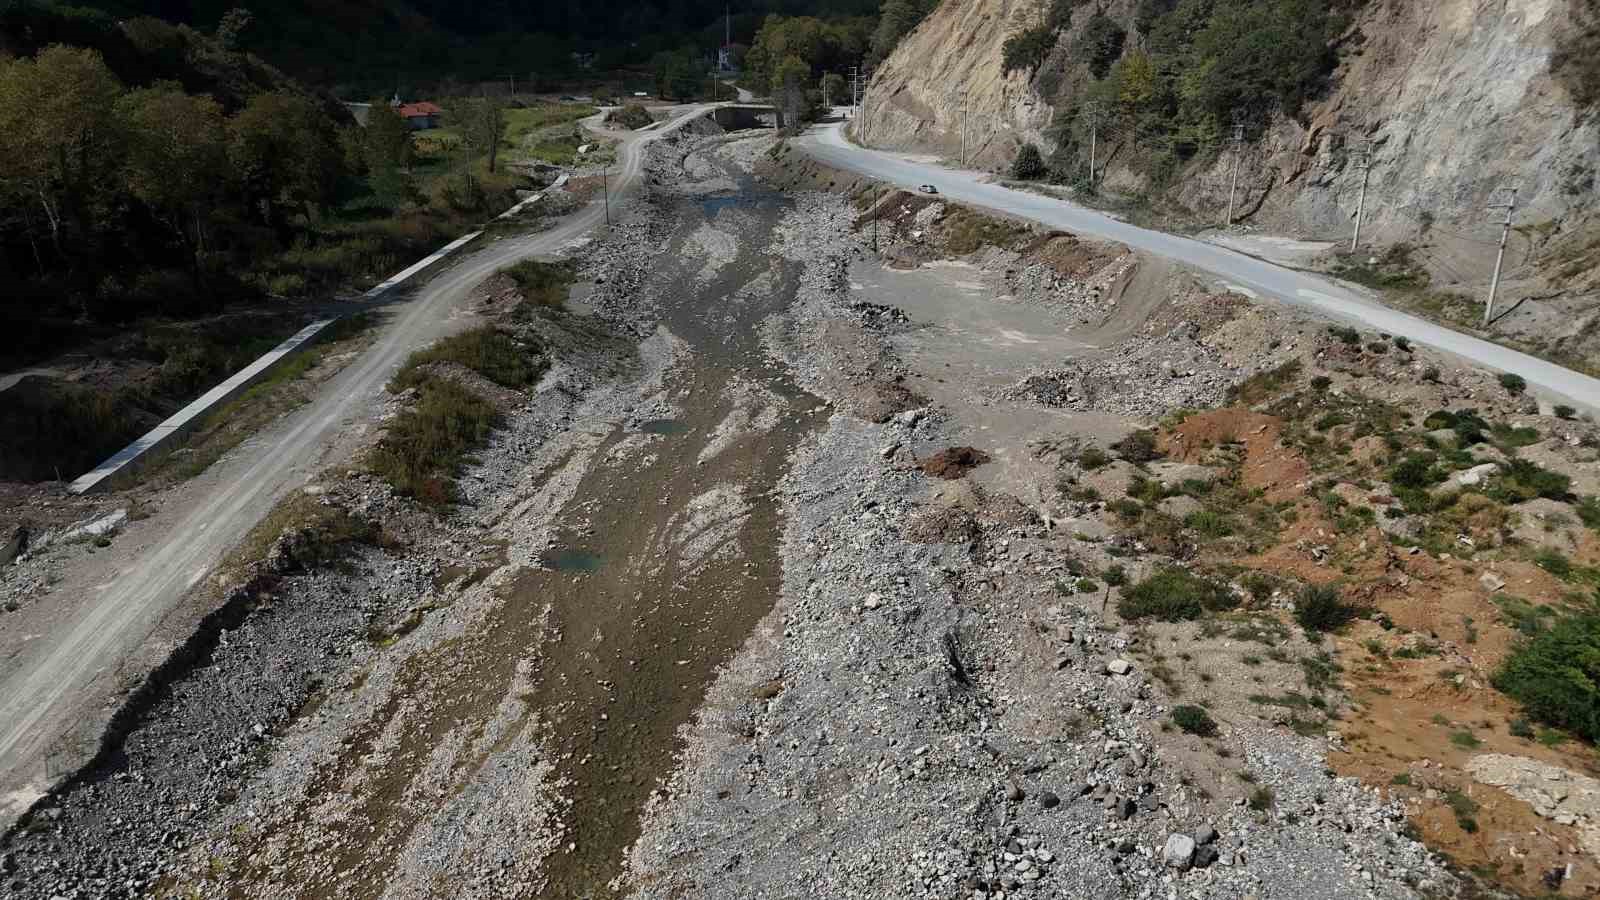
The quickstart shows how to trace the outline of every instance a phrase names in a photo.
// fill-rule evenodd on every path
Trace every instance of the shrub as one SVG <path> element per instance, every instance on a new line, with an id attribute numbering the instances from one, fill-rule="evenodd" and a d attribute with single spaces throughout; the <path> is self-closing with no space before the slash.
<path id="1" fill-rule="evenodd" d="M 1534 563 L 1556 577 L 1566 579 L 1571 576 L 1573 570 L 1571 560 L 1560 552 L 1553 549 L 1544 549 L 1535 554 L 1533 558 Z"/>
<path id="2" fill-rule="evenodd" d="M 1081 578 L 1077 580 L 1075 587 L 1078 594 L 1090 594 L 1099 591 L 1099 584 L 1090 578 Z"/>
<path id="3" fill-rule="evenodd" d="M 1228 587 L 1180 569 L 1168 568 L 1151 575 L 1125 591 L 1118 602 L 1118 612 L 1125 619 L 1154 618 L 1163 621 L 1178 621 L 1198 618 L 1203 612 L 1234 608 L 1238 604 Z"/>
<path id="4" fill-rule="evenodd" d="M 1508 725 L 1508 731 L 1512 736 L 1530 740 L 1535 737 L 1535 733 L 1527 718 L 1519 717 L 1510 721 Z"/>
<path id="5" fill-rule="evenodd" d="M 1082 451 L 1078 458 L 1079 466 L 1088 471 L 1092 471 L 1102 467 L 1109 463 L 1112 459 L 1100 448 L 1092 447 Z"/>
<path id="6" fill-rule="evenodd" d="M 1102 578 L 1106 584 L 1114 587 L 1122 585 L 1126 583 L 1126 572 L 1124 567 L 1120 564 L 1109 566 L 1102 574 Z"/>
<path id="7" fill-rule="evenodd" d="M 455 382 L 435 378 L 422 380 L 418 402 L 391 421 L 368 460 L 373 471 L 392 485 L 398 493 L 416 498 L 425 504 L 437 506 L 449 503 L 454 497 L 453 479 L 469 451 L 483 442 L 495 426 L 498 418 L 494 406 Z"/>
<path id="8" fill-rule="evenodd" d="M 1527 384 L 1525 378 L 1513 373 L 1506 372 L 1499 374 L 1498 379 L 1499 384 L 1509 392 L 1514 395 L 1520 395 L 1526 388 Z"/>
<path id="9" fill-rule="evenodd" d="M 1312 378 L 1310 384 L 1312 388 L 1318 392 L 1325 392 L 1331 385 L 1331 378 L 1323 375 L 1319 375 Z"/>
<path id="10" fill-rule="evenodd" d="M 1487 496 L 1504 503 L 1518 503 L 1540 497 L 1561 500 L 1567 496 L 1571 483 L 1570 477 L 1547 470 L 1528 460 L 1516 458 L 1500 463 L 1501 471 L 1485 492 Z"/>
<path id="11" fill-rule="evenodd" d="M 1520 642 L 1493 676 L 1492 682 L 1496 688 L 1522 703 L 1528 716 L 1543 723 L 1572 731 L 1592 742 L 1600 739 L 1600 613 L 1589 612 L 1561 618 L 1545 630 Z"/>
<path id="12" fill-rule="evenodd" d="M 1252 810 L 1260 812 L 1268 809 L 1275 803 L 1275 795 L 1271 788 L 1263 786 L 1254 790 L 1248 798 L 1248 807 Z"/>
<path id="13" fill-rule="evenodd" d="M 1355 606 L 1344 602 L 1337 587 L 1330 585 L 1307 585 L 1298 595 L 1295 602 L 1295 619 L 1307 632 L 1326 632 L 1336 630 L 1356 617 L 1358 610 Z"/>
<path id="14" fill-rule="evenodd" d="M 1396 348 L 1404 352 L 1410 352 L 1411 346 L 1409 339 L 1403 336 L 1394 336 L 1393 341 Z"/>
<path id="15" fill-rule="evenodd" d="M 1436 467 L 1432 454 L 1409 453 L 1388 472 L 1388 481 L 1397 488 L 1424 489 L 1443 480 L 1446 475 Z"/>
<path id="16" fill-rule="evenodd" d="M 1215 735 L 1218 729 L 1216 723 L 1205 709 L 1197 706 L 1189 705 L 1181 705 L 1173 708 L 1171 715 L 1172 722 L 1184 732 L 1202 737 L 1210 737 Z"/>
<path id="17" fill-rule="evenodd" d="M 1441 371 L 1436 366 L 1427 366 L 1423 371 L 1421 375 L 1422 379 L 1427 382 L 1436 383 L 1441 379 Z"/>
<path id="18" fill-rule="evenodd" d="M 1037 146 L 1031 143 L 1024 143 L 1019 148 L 1011 166 L 1011 177 L 1020 180 L 1033 180 L 1044 176 L 1047 170 L 1044 160 Z"/>
<path id="19" fill-rule="evenodd" d="M 1211 510 L 1204 509 L 1194 511 L 1184 518 L 1185 526 L 1194 530 L 1204 537 L 1211 538 L 1220 538 L 1233 534 L 1234 528 L 1231 519 L 1227 516 Z"/>
<path id="20" fill-rule="evenodd" d="M 1124 460 L 1134 463 L 1148 462 L 1157 459 L 1160 455 L 1156 448 L 1156 435 L 1152 430 L 1140 429 L 1131 433 L 1111 446 Z"/>
<path id="21" fill-rule="evenodd" d="M 1366 348 L 1368 352 L 1378 355 L 1388 354 L 1389 348 L 1388 344 L 1381 341 L 1374 341 L 1367 344 Z"/>
<path id="22" fill-rule="evenodd" d="M 1048 25 L 1042 25 L 1019 33 L 1007 39 L 1004 43 L 1002 49 L 1003 68 L 1006 73 L 1016 70 L 1025 70 L 1031 75 L 1043 61 L 1055 44 L 1056 30 Z"/>
<path id="23" fill-rule="evenodd" d="M 423 367 L 438 362 L 453 362 L 464 366 L 501 386 L 514 389 L 525 387 L 537 380 L 544 368 L 543 361 L 518 345 L 510 336 L 486 326 L 467 331 L 442 339 L 427 349 L 413 353 L 391 383 L 391 390 L 417 386 L 427 380 Z"/>
<path id="24" fill-rule="evenodd" d="M 1568 420 L 1573 419 L 1576 414 L 1576 409 L 1570 405 L 1562 404 L 1556 404 L 1553 409 L 1554 415 L 1559 418 Z"/>
<path id="25" fill-rule="evenodd" d="M 1450 742 L 1455 745 L 1464 749 L 1474 749 L 1480 746 L 1482 742 L 1472 732 L 1465 730 L 1459 730 L 1451 733 L 1449 737 Z"/>
<path id="26" fill-rule="evenodd" d="M 1586 496 L 1577 503 L 1575 509 L 1580 520 L 1588 527 L 1592 529 L 1600 530 L 1600 498 L 1592 496 Z"/>
<path id="27" fill-rule="evenodd" d="M 1360 335 L 1355 329 L 1345 326 L 1328 326 L 1328 333 L 1347 345 L 1356 345 L 1360 343 Z"/>
<path id="28" fill-rule="evenodd" d="M 574 276 L 573 267 L 567 263 L 551 263 L 529 258 L 500 271 L 514 280 L 525 299 L 534 305 L 549 308 L 560 308 L 566 298 L 568 288 Z"/>

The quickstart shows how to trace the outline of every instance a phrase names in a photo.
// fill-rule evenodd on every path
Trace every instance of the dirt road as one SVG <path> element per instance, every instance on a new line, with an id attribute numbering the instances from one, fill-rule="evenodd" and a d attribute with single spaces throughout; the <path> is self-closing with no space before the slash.
<path id="1" fill-rule="evenodd" d="M 374 403 L 392 373 L 408 354 L 458 326 L 452 312 L 470 289 L 493 272 L 523 257 L 550 253 L 578 239 L 603 221 L 605 211 L 593 202 L 547 232 L 494 240 L 406 295 L 383 303 L 381 334 L 369 350 L 328 383 L 316 400 L 244 445 L 197 480 L 177 490 L 162 512 L 135 525 L 119 542 L 133 551 L 105 553 L 73 570 L 31 621 L 8 617 L 7 654 L 0 662 L 0 825 L 7 824 L 59 774 L 92 755 L 92 741 L 80 738 L 57 743 L 69 731 L 91 735 L 105 713 L 92 711 L 125 679 L 118 665 L 149 636 L 161 620 L 272 507 L 276 500 L 348 449 L 351 439 L 370 427 Z M 671 132 L 703 109 L 695 106 L 664 127 L 628 138 L 619 147 L 622 171 L 613 184 L 613 206 L 635 186 L 642 168 L 641 146 Z"/>
<path id="2" fill-rule="evenodd" d="M 827 164 L 910 188 L 932 182 L 948 197 L 1079 234 L 1112 240 L 1211 274 L 1247 296 L 1272 299 L 1339 321 L 1406 337 L 1481 365 L 1521 375 L 1530 385 L 1590 412 L 1600 412 L 1600 380 L 1384 306 L 1353 287 L 1313 274 L 1290 269 L 1215 244 L 1137 227 L 1102 213 L 1059 200 L 988 183 L 989 173 L 948 169 L 907 155 L 864 148 L 846 139 L 841 124 L 819 126 L 796 142 L 805 152 Z"/>

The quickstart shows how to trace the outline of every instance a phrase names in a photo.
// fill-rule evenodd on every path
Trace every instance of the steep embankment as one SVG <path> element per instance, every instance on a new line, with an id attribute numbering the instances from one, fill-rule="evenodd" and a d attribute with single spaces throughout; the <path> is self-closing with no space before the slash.
<path id="1" fill-rule="evenodd" d="M 1594 172 L 1600 168 L 1600 126 L 1576 107 L 1570 89 L 1551 75 L 1551 57 L 1573 28 L 1573 0 L 1440 0 L 1434 3 L 1375 0 L 1357 10 L 1350 26 L 1337 36 L 1338 64 L 1324 89 L 1293 118 L 1276 114 L 1258 140 L 1246 146 L 1240 166 L 1240 215 L 1264 227 L 1329 238 L 1348 233 L 1360 185 L 1360 172 L 1350 148 L 1361 138 L 1373 142 L 1369 214 L 1372 239 L 1384 243 L 1421 238 L 1434 226 L 1482 237 L 1496 236 L 1485 209 L 1498 189 L 1516 185 L 1522 223 L 1572 222 L 1592 204 Z M 1006 38 L 1038 24 L 1045 12 L 1041 4 L 1005 0 L 945 2 L 887 59 L 870 84 L 863 124 L 872 145 L 955 154 L 960 141 L 960 89 L 967 91 L 969 131 L 977 163 L 996 170 L 1009 163 L 1020 140 L 1039 141 L 1048 158 L 1057 147 L 1047 130 L 1053 116 L 1090 98 L 1094 79 L 1078 47 L 1093 9 L 1079 6 L 1031 79 L 1021 70 L 1003 74 L 1002 47 Z M 1204 149 L 1185 161 L 1163 195 L 1193 210 L 1219 209 L 1226 201 L 1232 156 Z M 1141 194 L 1154 188 L 1131 129 L 1107 128 L 1099 149 L 1106 188 Z M 1135 24 L 1135 2 L 1112 0 L 1103 10 L 1126 31 L 1123 54 L 1138 52 L 1148 40 Z M 1477 251 L 1457 253 L 1465 277 L 1493 256 Z"/>
<path id="2" fill-rule="evenodd" d="M 975 0 L 971 2 L 942 2 L 913 32 L 906 36 L 875 74 L 867 90 L 862 121 L 867 142 L 875 146 L 936 151 L 957 159 L 962 142 L 962 89 L 966 92 L 966 125 L 969 165 L 996 168 L 1009 164 L 1021 141 L 1043 142 L 1053 109 L 1030 84 L 1025 72 L 1004 73 L 1001 48 L 1009 35 L 1038 23 L 1040 6 L 1029 0 Z"/>

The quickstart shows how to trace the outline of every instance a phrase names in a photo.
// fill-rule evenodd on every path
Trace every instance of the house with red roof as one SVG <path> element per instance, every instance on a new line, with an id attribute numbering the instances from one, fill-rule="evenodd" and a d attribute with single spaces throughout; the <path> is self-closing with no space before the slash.
<path id="1" fill-rule="evenodd" d="M 412 130 L 425 130 L 439 127 L 443 111 L 438 105 L 426 101 L 421 101 L 396 105 L 396 110 L 408 123 Z"/>

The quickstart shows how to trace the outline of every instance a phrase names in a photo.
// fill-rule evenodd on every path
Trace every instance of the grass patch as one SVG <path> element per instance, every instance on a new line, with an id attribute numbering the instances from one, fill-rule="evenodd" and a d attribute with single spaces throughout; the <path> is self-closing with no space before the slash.
<path id="1" fill-rule="evenodd" d="M 1458 730 L 1450 734 L 1449 739 L 1452 744 L 1463 749 L 1476 749 L 1483 743 L 1472 732 L 1465 730 Z"/>
<path id="2" fill-rule="evenodd" d="M 1127 589 L 1118 600 L 1118 612 L 1126 620 L 1153 618 L 1168 622 L 1195 619 L 1205 612 L 1230 609 L 1237 605 L 1237 601 L 1227 586 L 1180 569 L 1170 568 L 1159 571 Z"/>
<path id="3" fill-rule="evenodd" d="M 575 274 L 573 266 L 567 262 L 546 262 L 534 259 L 527 259 L 500 271 L 516 283 L 526 302 L 536 307 L 559 309 L 563 304 Z M 512 313 L 514 318 L 522 318 L 520 307 Z"/>
<path id="4" fill-rule="evenodd" d="M 519 345 L 509 336 L 486 325 L 442 339 L 427 349 L 413 353 L 390 384 L 390 390 L 396 392 L 432 381 L 422 369 L 430 364 L 448 362 L 462 365 L 503 387 L 514 389 L 524 388 L 536 381 L 544 369 L 543 360 Z"/>
<path id="5" fill-rule="evenodd" d="M 420 395 L 414 407 L 403 412 L 390 423 L 369 458 L 369 468 L 391 484 L 399 494 L 412 497 L 430 506 L 444 506 L 455 498 L 454 480 L 469 451 L 485 441 L 498 421 L 498 414 L 490 403 L 454 382 L 433 378 L 422 381 L 419 387 Z"/>
<path id="6" fill-rule="evenodd" d="M 1458 826 L 1468 833 L 1473 833 L 1478 830 L 1478 826 L 1473 816 L 1480 808 L 1477 803 L 1460 791 L 1452 790 L 1445 793 L 1445 801 L 1455 815 Z"/>
<path id="7" fill-rule="evenodd" d="M 1302 370 L 1302 365 L 1299 359 L 1293 359 L 1274 368 L 1258 373 L 1229 389 L 1229 403 L 1249 406 L 1271 399 L 1292 383 Z"/>

